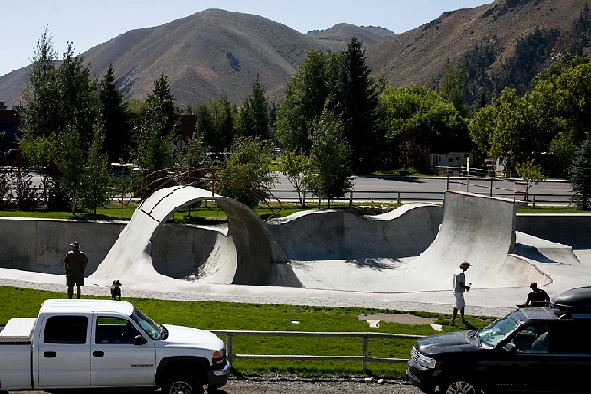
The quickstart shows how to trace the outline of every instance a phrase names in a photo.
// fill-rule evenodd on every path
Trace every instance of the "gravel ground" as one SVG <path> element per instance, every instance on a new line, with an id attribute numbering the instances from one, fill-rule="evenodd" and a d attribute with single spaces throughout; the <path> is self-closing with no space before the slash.
<path id="1" fill-rule="evenodd" d="M 231 394 L 235 393 L 246 394 L 285 394 L 308 393 L 342 393 L 401 394 L 419 394 L 420 392 L 417 388 L 401 380 L 382 380 L 348 379 L 300 379 L 287 376 L 274 376 L 272 377 L 265 376 L 245 379 L 231 379 L 226 386 L 219 389 L 218 393 L 222 394 L 224 393 Z"/>
<path id="2" fill-rule="evenodd" d="M 274 375 L 242 378 L 242 379 L 231 378 L 226 385 L 211 394 L 305 394 L 313 393 L 342 394 L 358 393 L 367 394 L 421 394 L 417 388 L 402 380 L 393 380 L 353 379 L 339 378 L 307 379 L 290 376 Z M 10 394 L 50 394 L 43 391 L 11 391 Z M 78 394 L 72 391 L 67 394 Z M 79 391 L 84 394 L 90 391 Z"/>

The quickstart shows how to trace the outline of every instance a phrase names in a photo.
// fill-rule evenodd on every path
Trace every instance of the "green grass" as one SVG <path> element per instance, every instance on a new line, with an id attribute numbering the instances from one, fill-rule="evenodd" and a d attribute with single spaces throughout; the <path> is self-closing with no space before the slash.
<path id="1" fill-rule="evenodd" d="M 591 211 L 585 211 L 578 209 L 574 207 L 560 207 L 542 206 L 538 206 L 534 208 L 529 206 L 527 207 L 522 207 L 517 209 L 517 213 L 537 213 L 560 214 L 591 214 Z"/>
<path id="2" fill-rule="evenodd" d="M 360 332 L 378 332 L 425 335 L 438 333 L 428 324 L 415 325 L 381 322 L 379 329 L 369 328 L 368 323 L 357 318 L 359 314 L 388 313 L 401 313 L 394 311 L 385 311 L 368 308 L 346 308 L 233 303 L 223 302 L 171 301 L 134 298 L 126 298 L 158 322 L 174 324 L 211 330 L 232 330 Z M 349 355 L 362 355 L 362 338 L 356 338 L 247 337 L 234 337 L 234 353 L 249 354 Z M 267 372 L 294 373 L 304 376 L 364 375 L 360 361 L 274 361 L 233 359 L 234 374 L 259 374 Z M 66 294 L 10 287 L 0 287 L 0 296 L 3 300 L 3 306 L 0 310 L 0 324 L 5 324 L 11 317 L 35 317 L 43 300 L 50 298 L 66 298 Z M 369 349 L 371 356 L 378 357 L 407 358 L 415 341 L 408 340 L 371 339 Z M 400 378 L 404 376 L 405 364 L 370 363 L 371 374 L 378 377 L 391 378 Z M 449 321 L 449 315 L 415 312 L 420 316 L 434 318 L 437 323 L 444 324 L 443 332 L 450 332 L 458 329 L 445 324 Z M 475 327 L 483 327 L 492 322 L 491 318 L 468 317 Z M 299 320 L 299 325 L 291 322 Z"/>

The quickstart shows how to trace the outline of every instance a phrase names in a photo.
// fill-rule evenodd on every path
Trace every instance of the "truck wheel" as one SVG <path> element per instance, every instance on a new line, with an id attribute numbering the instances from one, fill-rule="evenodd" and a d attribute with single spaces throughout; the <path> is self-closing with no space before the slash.
<path id="1" fill-rule="evenodd" d="M 174 375 L 166 381 L 162 391 L 166 394 L 204 394 L 203 386 L 199 380 L 195 377 L 188 373 L 183 373 Z"/>
<path id="2" fill-rule="evenodd" d="M 441 388 L 440 393 L 447 394 L 478 394 L 482 393 L 481 389 L 469 379 L 455 378 L 445 383 Z"/>

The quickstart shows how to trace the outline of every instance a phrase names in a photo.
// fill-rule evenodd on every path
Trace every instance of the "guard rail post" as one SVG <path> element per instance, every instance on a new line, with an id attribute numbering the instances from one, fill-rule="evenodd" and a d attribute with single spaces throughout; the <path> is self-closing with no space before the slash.
<path id="1" fill-rule="evenodd" d="M 233 335 L 231 334 L 226 334 L 226 357 L 230 362 L 233 354 Z"/>
<path id="2" fill-rule="evenodd" d="M 368 336 L 363 336 L 363 370 L 366 371 L 368 370 L 368 361 L 369 351 L 369 340 Z"/>

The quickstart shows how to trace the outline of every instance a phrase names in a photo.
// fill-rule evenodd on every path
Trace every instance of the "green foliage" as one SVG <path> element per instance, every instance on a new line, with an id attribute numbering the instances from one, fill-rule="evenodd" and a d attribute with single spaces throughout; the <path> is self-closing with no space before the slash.
<path id="1" fill-rule="evenodd" d="M 446 100 L 438 93 L 428 88 L 416 85 L 397 89 L 387 87 L 380 96 L 380 103 L 383 122 L 389 149 L 391 153 L 391 162 L 403 168 L 424 168 L 428 153 L 446 153 L 452 151 L 464 151 L 469 148 L 467 128 L 464 120 L 453 104 Z"/>
<path id="2" fill-rule="evenodd" d="M 174 103 L 166 77 L 162 74 L 159 79 L 155 81 L 153 90 L 148 97 L 140 115 L 139 123 L 134 136 L 135 146 L 135 164 L 141 169 L 138 175 L 142 177 L 146 183 L 142 192 L 142 196 L 148 196 L 160 186 L 158 181 L 162 175 L 162 171 L 172 166 L 173 162 L 172 144 L 178 118 L 177 110 Z"/>
<path id="3" fill-rule="evenodd" d="M 256 137 L 241 137 L 236 141 L 233 152 L 222 164 L 222 166 L 215 175 L 218 181 L 215 185 L 215 192 L 223 196 L 233 198 L 251 208 L 255 207 L 261 201 L 266 200 L 269 196 L 269 189 L 273 186 L 274 179 L 271 173 L 270 168 L 273 157 L 273 144 L 268 140 L 262 140 Z"/>
<path id="4" fill-rule="evenodd" d="M 109 160 L 107 153 L 102 153 L 102 149 L 104 137 L 98 126 L 95 131 L 95 136 L 89 150 L 86 165 L 82 171 L 80 185 L 79 193 L 82 204 L 85 208 L 92 210 L 95 215 L 98 207 L 106 204 L 109 196 L 109 188 L 111 181 Z"/>
<path id="5" fill-rule="evenodd" d="M 523 38 L 518 38 L 515 49 L 515 55 L 503 64 L 503 71 L 499 78 L 497 86 L 501 87 L 510 86 L 515 88 L 519 94 L 523 94 L 530 90 L 531 83 L 539 72 L 543 70 L 545 64 L 552 54 L 556 43 L 560 36 L 559 30 L 555 29 L 542 29 L 536 26 L 536 29 Z"/>
<path id="6" fill-rule="evenodd" d="M 491 97 L 495 94 L 493 84 L 487 72 L 497 59 L 498 46 L 496 37 L 491 37 L 485 42 L 475 43 L 472 49 L 464 54 L 460 67 L 464 74 L 467 87 L 467 103 L 469 107 L 476 108 L 482 108 L 486 102 L 486 97 Z"/>
<path id="7" fill-rule="evenodd" d="M 370 77 L 370 70 L 366 63 L 365 52 L 362 48 L 362 42 L 354 36 L 348 43 L 346 48 L 337 58 L 336 68 L 337 72 L 329 102 L 332 111 L 340 116 L 344 127 L 344 138 L 348 146 L 350 154 L 350 163 L 352 170 L 356 173 L 366 173 L 374 170 L 378 167 L 382 146 L 382 139 L 383 135 L 379 127 L 378 114 L 378 98 L 379 94 L 377 81 Z"/>
<path id="8" fill-rule="evenodd" d="M 201 135 L 203 140 L 204 150 L 212 152 L 221 152 L 228 151 L 233 143 L 235 123 L 236 123 L 237 111 L 235 107 L 231 105 L 225 92 L 216 100 L 214 100 L 208 105 L 204 103 L 198 105 L 196 113 L 197 121 L 197 133 Z"/>
<path id="9" fill-rule="evenodd" d="M 113 68 L 111 64 L 99 85 L 99 110 L 105 136 L 103 146 L 108 155 L 109 162 L 117 162 L 126 163 L 129 158 L 129 146 L 131 142 L 131 118 L 126 105 L 123 101 L 123 94 L 116 88 Z"/>
<path id="10" fill-rule="evenodd" d="M 536 185 L 540 182 L 546 180 L 541 171 L 541 166 L 535 164 L 535 160 L 531 159 L 523 163 L 517 163 L 515 169 L 516 167 L 517 174 L 527 182 L 527 190 L 529 190 L 532 186 Z"/>
<path id="11" fill-rule="evenodd" d="M 448 101 L 452 103 L 460 115 L 465 117 L 468 113 L 466 104 L 467 88 L 463 71 L 460 67 L 453 66 L 448 63 L 445 68 L 444 74 L 439 83 L 439 93 Z"/>
<path id="12" fill-rule="evenodd" d="M 571 179 L 573 190 L 573 196 L 577 203 L 577 207 L 585 211 L 590 209 L 591 195 L 591 138 L 587 138 L 576 152 L 571 168 Z"/>
<path id="13" fill-rule="evenodd" d="M 295 151 L 286 150 L 281 153 L 280 167 L 280 171 L 287 179 L 297 192 L 299 201 L 301 206 L 305 207 L 305 202 L 303 194 L 303 183 L 305 175 L 308 171 L 308 157 Z"/>
<path id="14" fill-rule="evenodd" d="M 549 129 L 545 127 L 540 118 L 540 112 L 532 102 L 537 98 L 531 94 L 521 98 L 517 96 L 517 92 L 513 89 L 505 88 L 499 98 L 493 100 L 492 104 L 476 113 L 469 125 L 470 135 L 480 150 L 488 156 L 495 158 L 504 158 L 506 166 L 513 169 L 517 163 L 523 163 L 531 156 L 547 150 L 552 137 Z"/>
<path id="15" fill-rule="evenodd" d="M 353 185 L 350 179 L 352 172 L 349 163 L 349 153 L 347 145 L 344 139 L 344 125 L 340 118 L 326 107 L 315 127 L 312 136 L 312 145 L 308 162 L 308 167 L 304 182 L 307 190 L 311 191 L 320 198 L 329 200 L 329 207 L 332 199 L 343 196 Z"/>
<path id="16" fill-rule="evenodd" d="M 330 81 L 328 77 L 329 69 L 329 59 L 331 55 L 315 49 L 309 49 L 304 59 L 288 82 L 284 100 L 277 110 L 276 131 L 278 140 L 283 148 L 287 150 L 299 151 L 306 154 L 310 151 L 311 143 L 309 137 L 311 124 L 319 118 L 324 108 L 325 103 L 330 91 Z"/>
<path id="17" fill-rule="evenodd" d="M 268 101 L 265 96 L 265 91 L 261 83 L 259 74 L 254 82 L 251 95 L 244 99 L 240 108 L 238 115 L 238 124 L 237 131 L 239 136 L 246 137 L 257 137 L 263 139 L 270 139 L 269 124 L 269 108 Z"/>

